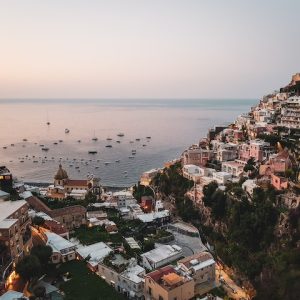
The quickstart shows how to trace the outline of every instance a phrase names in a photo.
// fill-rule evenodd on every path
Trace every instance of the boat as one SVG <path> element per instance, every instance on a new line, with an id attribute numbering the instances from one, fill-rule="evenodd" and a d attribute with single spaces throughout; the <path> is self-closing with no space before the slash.
<path id="1" fill-rule="evenodd" d="M 65 132 L 66 134 L 70 132 L 71 131 L 67 128 L 66 127 Z"/>
<path id="2" fill-rule="evenodd" d="M 81 140 L 76 141 L 79 143 L 81 143 Z"/>
<path id="3" fill-rule="evenodd" d="M 24 142 L 28 141 L 25 137 L 23 140 Z"/>
<path id="4" fill-rule="evenodd" d="M 48 114 L 48 110 L 47 113 L 47 121 L 46 123 L 49 127 L 50 123 Z"/>
<path id="5" fill-rule="evenodd" d="M 52 143 L 55 145 L 58 145 L 58 143 L 56 142 Z"/>
<path id="6" fill-rule="evenodd" d="M 3 146 L 3 149 L 7 149 L 7 146 Z"/>
<path id="7" fill-rule="evenodd" d="M 112 145 L 107 145 L 104 147 L 111 148 L 112 148 Z"/>
<path id="8" fill-rule="evenodd" d="M 144 144 L 141 146 L 145 147 L 148 145 Z"/>
<path id="9" fill-rule="evenodd" d="M 118 163 L 121 161 L 119 160 L 114 161 L 117 163 Z"/>
<path id="10" fill-rule="evenodd" d="M 44 144 L 41 144 L 38 146 L 43 147 L 44 147 Z"/>
<path id="11" fill-rule="evenodd" d="M 13 147 L 16 145 L 12 144 L 10 145 Z"/>
<path id="12" fill-rule="evenodd" d="M 62 141 L 64 140 L 59 140 L 60 143 L 64 142 Z"/>
<path id="13" fill-rule="evenodd" d="M 88 154 L 97 154 L 97 151 L 95 150 L 90 150 L 89 149 Z"/>
<path id="14" fill-rule="evenodd" d="M 75 166 L 75 169 L 79 169 L 79 166 Z"/>
<path id="15" fill-rule="evenodd" d="M 122 137 L 124 137 L 124 133 L 121 132 L 117 134 L 117 136 Z"/>
<path id="16" fill-rule="evenodd" d="M 98 139 L 95 135 L 95 130 L 94 133 L 92 140 L 95 141 L 99 140 Z"/>
<path id="17" fill-rule="evenodd" d="M 131 154 L 136 153 L 136 150 L 134 148 L 131 152 L 133 153 Z"/>
<path id="18" fill-rule="evenodd" d="M 118 140 L 115 142 L 120 143 L 122 142 Z"/>
<path id="19" fill-rule="evenodd" d="M 129 159 L 133 159 L 135 157 L 133 156 L 129 156 Z"/>
<path id="20" fill-rule="evenodd" d="M 129 172 L 125 171 L 122 173 L 126 174 Z"/>
<path id="21" fill-rule="evenodd" d="M 33 163 L 38 163 L 38 161 L 37 160 L 33 160 Z"/>
<path id="22" fill-rule="evenodd" d="M 99 167 L 100 166 L 95 166 L 95 169 L 98 169 Z"/>
<path id="23" fill-rule="evenodd" d="M 150 139 L 151 139 L 151 136 L 148 136 L 145 138 Z"/>
<path id="24" fill-rule="evenodd" d="M 110 162 L 106 162 L 103 164 L 108 165 L 110 164 Z"/>
<path id="25" fill-rule="evenodd" d="M 105 140 L 110 141 L 113 139 L 109 137 Z"/>
<path id="26" fill-rule="evenodd" d="M 132 141 L 130 141 L 130 143 L 135 143 Z"/>
<path id="27" fill-rule="evenodd" d="M 139 141 L 140 141 L 140 138 L 137 138 L 134 140 Z"/>
<path id="28" fill-rule="evenodd" d="M 40 149 L 42 149 L 42 151 L 48 151 L 50 149 L 48 147 L 44 147 Z"/>
<path id="29" fill-rule="evenodd" d="M 21 163 L 24 163 L 24 160 L 20 160 Z"/>

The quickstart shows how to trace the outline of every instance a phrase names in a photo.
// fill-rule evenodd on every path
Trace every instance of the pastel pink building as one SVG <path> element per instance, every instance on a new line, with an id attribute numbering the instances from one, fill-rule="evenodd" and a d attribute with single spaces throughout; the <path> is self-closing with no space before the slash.
<path id="1" fill-rule="evenodd" d="M 287 178 L 272 174 L 271 177 L 271 183 L 274 188 L 278 190 L 283 190 L 288 188 L 288 180 Z"/>

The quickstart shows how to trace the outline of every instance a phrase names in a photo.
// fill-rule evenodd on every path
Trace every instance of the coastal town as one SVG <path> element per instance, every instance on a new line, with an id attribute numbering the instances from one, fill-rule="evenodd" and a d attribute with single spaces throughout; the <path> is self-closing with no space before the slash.
<path id="1" fill-rule="evenodd" d="M 300 156 L 300 73 L 293 75 L 289 84 L 263 97 L 258 104 L 240 116 L 231 124 L 217 125 L 196 143 L 184 150 L 181 156 L 165 163 L 163 167 L 143 172 L 137 185 L 123 189 L 110 190 L 102 186 L 100 179 L 90 175 L 86 178 L 69 178 L 67 167 L 59 163 L 52 182 L 47 186 L 38 186 L 20 181 L 14 175 L 13 171 L 4 166 L 0 166 L 0 248 L 1 300 L 26 299 L 112 299 L 183 300 L 252 299 L 257 296 L 261 299 L 276 289 L 272 272 L 279 276 L 283 270 L 272 269 L 271 259 L 279 259 L 277 255 L 286 251 L 295 252 L 294 261 L 285 262 L 285 269 L 291 269 L 290 277 L 282 277 L 281 296 L 297 291 L 297 252 L 300 246 Z M 263 258 L 268 256 L 269 269 L 263 269 Z M 271 282 L 268 290 L 265 282 Z"/>

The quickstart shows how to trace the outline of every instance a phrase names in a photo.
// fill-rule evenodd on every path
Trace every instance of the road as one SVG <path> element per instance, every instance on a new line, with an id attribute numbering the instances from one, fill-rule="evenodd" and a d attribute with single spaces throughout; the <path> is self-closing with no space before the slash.
<path id="1" fill-rule="evenodd" d="M 227 292 L 230 297 L 237 300 L 244 299 L 250 299 L 250 298 L 244 290 L 235 283 L 225 271 L 221 265 L 222 264 L 217 263 L 216 266 L 216 280 L 218 285 L 222 285 Z"/>

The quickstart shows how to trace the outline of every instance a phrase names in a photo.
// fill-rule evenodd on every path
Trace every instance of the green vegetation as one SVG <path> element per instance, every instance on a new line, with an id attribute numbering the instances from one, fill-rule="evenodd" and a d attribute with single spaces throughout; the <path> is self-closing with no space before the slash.
<path id="1" fill-rule="evenodd" d="M 107 243 L 108 242 L 115 243 L 117 244 L 122 243 L 123 239 L 121 235 L 118 233 L 110 234 L 106 231 L 104 226 L 87 227 L 83 225 L 82 226 L 74 231 L 73 236 L 77 238 L 80 242 L 80 243 L 84 245 L 88 245 L 99 242 L 103 242 Z"/>
<path id="2" fill-rule="evenodd" d="M 138 182 L 138 184 L 133 186 L 133 196 L 136 200 L 137 198 L 138 204 L 141 200 L 141 197 L 144 196 L 154 196 L 152 189 L 146 186 L 140 184 L 140 182 Z"/>
<path id="3" fill-rule="evenodd" d="M 89 270 L 86 266 L 84 262 L 80 261 L 72 261 L 62 265 L 59 270 L 62 273 L 69 273 L 70 280 L 63 283 L 60 287 L 65 294 L 64 300 L 83 300 L 81 299 L 90 300 L 125 300 L 125 298 L 120 294 L 116 292 L 114 288 L 110 286 L 103 280 L 98 276 Z"/>
<path id="4" fill-rule="evenodd" d="M 35 216 L 32 220 L 32 224 L 37 226 L 41 226 L 45 223 L 45 219 L 39 216 Z"/>

